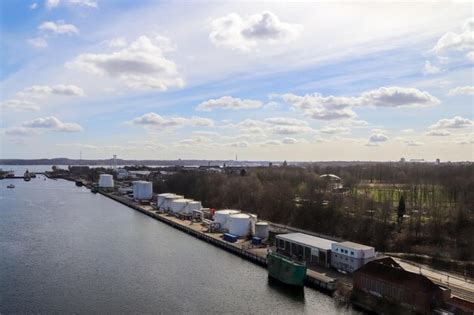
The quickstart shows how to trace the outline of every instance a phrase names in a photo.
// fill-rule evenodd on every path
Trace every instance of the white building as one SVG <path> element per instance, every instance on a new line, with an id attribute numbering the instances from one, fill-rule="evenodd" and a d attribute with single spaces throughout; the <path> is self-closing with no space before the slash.
<path id="1" fill-rule="evenodd" d="M 129 176 L 129 174 L 127 170 L 122 168 L 121 168 L 117 170 L 117 179 L 121 180 L 123 179 L 127 179 Z"/>
<path id="2" fill-rule="evenodd" d="M 352 273 L 361 267 L 368 262 L 375 258 L 375 249 L 372 247 L 356 243 L 350 242 L 341 242 L 332 244 L 331 262 L 331 266 L 339 270 L 348 272 Z"/>
<path id="3" fill-rule="evenodd" d="M 308 265 L 318 265 L 326 267 L 330 267 L 331 252 L 331 248 L 335 241 L 330 240 L 302 233 L 291 233 L 287 234 L 282 234 L 276 235 L 276 242 L 277 252 L 298 261 L 304 262 Z"/>

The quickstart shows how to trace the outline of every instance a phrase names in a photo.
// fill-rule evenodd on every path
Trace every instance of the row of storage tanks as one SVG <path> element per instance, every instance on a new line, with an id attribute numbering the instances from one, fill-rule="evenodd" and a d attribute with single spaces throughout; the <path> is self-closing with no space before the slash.
<path id="1" fill-rule="evenodd" d="M 213 221 L 219 223 L 221 229 L 239 237 L 245 237 L 249 235 L 255 236 L 264 239 L 268 238 L 269 228 L 268 222 L 258 221 L 256 215 L 243 213 L 239 210 L 227 209 L 215 211 Z M 166 211 L 176 214 L 192 214 L 194 210 L 201 210 L 202 206 L 201 202 L 189 199 L 185 199 L 184 196 L 171 193 L 164 193 L 157 196 L 157 208 Z"/>
<path id="2" fill-rule="evenodd" d="M 267 222 L 259 221 L 257 220 L 257 216 L 253 214 L 242 213 L 241 210 L 225 209 L 216 211 L 214 215 L 214 221 L 220 224 L 222 230 L 227 230 L 231 234 L 235 235 L 239 237 L 244 237 L 250 235 L 258 237 L 261 239 L 264 239 L 268 238 L 269 226 Z"/>
<path id="3" fill-rule="evenodd" d="M 202 206 L 201 202 L 189 199 L 184 198 L 184 196 L 171 193 L 165 193 L 161 194 L 158 194 L 157 199 L 157 209 L 163 210 L 177 214 L 184 214 L 191 215 L 194 210 L 201 210 Z"/>

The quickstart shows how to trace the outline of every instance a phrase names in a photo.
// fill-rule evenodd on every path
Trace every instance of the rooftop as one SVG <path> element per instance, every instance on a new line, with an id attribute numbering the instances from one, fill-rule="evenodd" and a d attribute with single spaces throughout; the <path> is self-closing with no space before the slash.
<path id="1" fill-rule="evenodd" d="M 326 239 L 306 234 L 302 233 L 291 233 L 287 234 L 280 234 L 275 237 L 277 238 L 291 242 L 297 243 L 301 245 L 327 250 L 331 250 L 332 244 L 337 242 Z"/>
<path id="2" fill-rule="evenodd" d="M 361 244 L 348 241 L 344 241 L 344 242 L 337 243 L 337 244 L 348 248 L 362 250 L 368 250 L 373 249 L 373 247 Z"/>

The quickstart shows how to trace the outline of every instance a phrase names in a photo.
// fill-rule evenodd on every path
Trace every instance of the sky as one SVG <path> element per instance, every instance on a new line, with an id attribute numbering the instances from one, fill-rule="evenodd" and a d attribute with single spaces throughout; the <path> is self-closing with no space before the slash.
<path id="1" fill-rule="evenodd" d="M 474 145 L 474 7 L 471 1 L 433 1 L 407 2 L 387 1 L 255 2 L 245 1 L 55 0 L 37 1 L 1 1 L 0 132 L 0 158 L 19 158 L 28 159 L 61 157 L 91 159 L 111 158 L 115 154 L 122 159 L 226 159 L 288 161 L 367 160 L 374 161 L 395 161 L 401 158 L 449 161 L 474 161 Z"/>

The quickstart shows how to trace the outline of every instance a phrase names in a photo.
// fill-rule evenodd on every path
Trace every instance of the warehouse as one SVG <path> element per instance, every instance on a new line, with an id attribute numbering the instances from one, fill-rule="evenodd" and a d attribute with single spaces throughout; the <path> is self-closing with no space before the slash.
<path id="1" fill-rule="evenodd" d="M 276 240 L 277 252 L 298 261 L 303 262 L 310 266 L 312 265 L 316 266 L 317 265 L 326 267 L 330 267 L 331 252 L 332 244 L 337 242 L 326 239 L 302 233 L 291 233 L 289 234 L 282 234 L 276 235 Z"/>
<path id="2" fill-rule="evenodd" d="M 394 311 L 396 306 L 400 306 L 414 313 L 425 314 L 431 314 L 436 307 L 449 299 L 451 293 L 449 289 L 437 285 L 423 275 L 406 271 L 395 261 L 389 257 L 371 261 L 354 272 L 354 286 L 353 297 L 356 301 L 373 304 L 379 311 L 383 302 L 387 303 L 387 309 Z M 407 311 L 398 310 L 398 313 L 407 313 Z"/>

